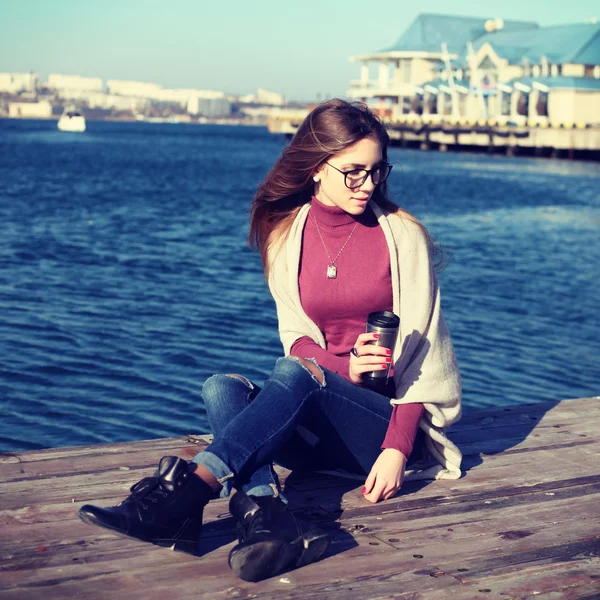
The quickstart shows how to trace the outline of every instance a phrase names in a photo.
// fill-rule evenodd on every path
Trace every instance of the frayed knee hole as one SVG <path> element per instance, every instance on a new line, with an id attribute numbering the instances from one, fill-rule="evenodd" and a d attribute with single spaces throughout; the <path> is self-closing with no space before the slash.
<path id="1" fill-rule="evenodd" d="M 299 362 L 302 366 L 306 368 L 321 386 L 325 385 L 325 379 L 324 374 L 321 368 L 316 363 L 311 360 L 299 357 L 290 356 L 290 358 Z"/>
<path id="2" fill-rule="evenodd" d="M 235 374 L 225 374 L 224 377 L 228 377 L 230 378 L 239 380 L 246 384 L 247 388 L 253 389 L 253 386 L 251 382 L 246 378 L 242 376 Z"/>

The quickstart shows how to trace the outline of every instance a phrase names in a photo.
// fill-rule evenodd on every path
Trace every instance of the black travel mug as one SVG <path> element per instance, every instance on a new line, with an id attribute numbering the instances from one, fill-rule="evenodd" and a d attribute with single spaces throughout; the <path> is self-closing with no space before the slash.
<path id="1" fill-rule="evenodd" d="M 368 343 L 377 346 L 389 348 L 393 354 L 398 334 L 400 321 L 399 317 L 390 311 L 380 311 L 378 312 L 373 312 L 368 315 L 366 326 L 366 332 L 379 334 L 379 338 Z M 386 386 L 388 381 L 390 369 L 392 363 L 390 362 L 386 369 L 381 369 L 363 374 L 363 385 L 376 391 L 382 391 Z"/>

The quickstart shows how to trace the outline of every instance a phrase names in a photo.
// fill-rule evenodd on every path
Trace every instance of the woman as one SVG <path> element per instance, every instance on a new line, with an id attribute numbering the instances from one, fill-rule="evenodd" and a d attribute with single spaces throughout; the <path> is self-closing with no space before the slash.
<path id="1" fill-rule="evenodd" d="M 117 507 L 103 508 L 87 505 L 79 510 L 82 520 L 157 544 L 193 551 L 201 531 L 203 508 L 211 498 L 237 490 L 230 500 L 230 510 L 237 522 L 239 542 L 230 553 L 229 564 L 242 579 L 256 581 L 317 560 L 327 548 L 328 535 L 297 520 L 287 509 L 272 463 L 292 468 L 323 470 L 340 469 L 366 478 L 362 492 L 368 502 L 390 499 L 400 488 L 419 427 L 432 464 L 411 474 L 423 478 L 459 478 L 461 455 L 443 431 L 460 417 L 460 382 L 452 345 L 440 308 L 440 294 L 430 258 L 429 236 L 421 224 L 387 199 L 386 181 L 392 167 L 387 163 L 388 134 L 377 118 L 364 106 L 334 99 L 317 106 L 307 117 L 258 190 L 252 206 L 250 240 L 260 251 L 271 293 L 275 300 L 284 352 L 262 389 L 239 375 L 214 375 L 203 386 L 203 396 L 214 437 L 213 443 L 190 463 L 175 457 L 163 457 L 154 476 L 134 484 L 131 495 Z M 394 350 L 375 345 L 377 334 L 364 333 L 368 313 L 386 310 L 400 315 L 400 333 Z M 384 390 L 374 391 L 362 385 L 363 374 L 393 366 L 393 376 Z"/>

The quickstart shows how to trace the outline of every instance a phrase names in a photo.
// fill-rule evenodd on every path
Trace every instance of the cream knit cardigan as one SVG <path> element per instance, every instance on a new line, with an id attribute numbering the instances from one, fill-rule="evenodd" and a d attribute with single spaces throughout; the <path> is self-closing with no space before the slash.
<path id="1" fill-rule="evenodd" d="M 425 410 L 419 426 L 425 433 L 426 445 L 433 461 L 426 465 L 418 465 L 414 471 L 407 471 L 405 479 L 458 479 L 461 475 L 461 452 L 445 435 L 445 429 L 458 420 L 461 413 L 461 395 L 460 378 L 451 339 L 440 306 L 440 293 L 436 277 L 431 264 L 428 245 L 424 234 L 420 227 L 408 219 L 396 214 L 384 214 L 377 204 L 372 201 L 368 204 L 375 214 L 387 241 L 390 254 L 394 313 L 400 316 L 400 331 L 393 357 L 396 395 L 391 404 L 423 403 Z M 269 249 L 269 287 L 276 304 L 280 336 L 286 356 L 297 338 L 308 336 L 325 349 L 326 341 L 318 326 L 308 317 L 301 305 L 299 289 L 299 269 L 303 230 L 311 205 L 306 203 L 300 210 L 285 241 Z"/>

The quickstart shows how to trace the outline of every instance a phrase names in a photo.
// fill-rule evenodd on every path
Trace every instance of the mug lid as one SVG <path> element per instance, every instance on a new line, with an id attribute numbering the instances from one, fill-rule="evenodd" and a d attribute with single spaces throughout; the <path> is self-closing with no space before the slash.
<path id="1" fill-rule="evenodd" d="M 378 311 L 369 313 L 367 320 L 368 323 L 373 326 L 389 328 L 395 328 L 399 327 L 400 321 L 399 317 L 394 313 L 390 311 Z"/>

